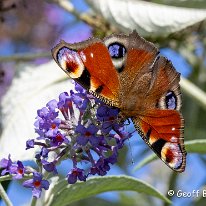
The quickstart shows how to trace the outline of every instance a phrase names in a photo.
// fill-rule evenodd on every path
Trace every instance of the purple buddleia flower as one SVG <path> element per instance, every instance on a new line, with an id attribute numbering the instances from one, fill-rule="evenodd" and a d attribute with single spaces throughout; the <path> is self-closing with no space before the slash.
<path id="1" fill-rule="evenodd" d="M 28 188 L 32 188 L 32 193 L 34 197 L 39 198 L 41 195 L 42 189 L 48 190 L 49 186 L 49 182 L 46 180 L 41 179 L 43 178 L 41 173 L 35 172 L 33 174 L 33 178 L 25 181 L 23 182 L 23 186 Z"/>
<path id="2" fill-rule="evenodd" d="M 22 179 L 26 171 L 26 170 L 21 161 L 17 161 L 17 162 L 16 164 L 12 164 L 10 168 L 10 174 L 13 174 L 14 175 L 14 179 Z"/>
<path id="3" fill-rule="evenodd" d="M 52 173 L 57 174 L 57 170 L 55 164 L 57 162 L 49 162 L 43 159 L 42 162 L 41 160 L 44 169 L 48 172 L 54 172 Z"/>
<path id="4" fill-rule="evenodd" d="M 30 139 L 26 141 L 26 150 L 29 149 L 34 148 L 34 139 Z"/>
<path id="5" fill-rule="evenodd" d="M 69 141 L 65 136 L 65 134 L 62 134 L 58 131 L 56 135 L 55 136 L 51 138 L 51 146 L 58 146 L 62 144 L 63 143 L 69 143 Z"/>
<path id="6" fill-rule="evenodd" d="M 43 158 L 47 158 L 48 156 L 49 150 L 47 148 L 43 147 L 42 146 L 40 154 Z"/>
<path id="7" fill-rule="evenodd" d="M 83 87 L 76 83 L 75 84 L 75 89 L 78 93 L 82 94 L 87 92 L 86 91 Z"/>
<path id="8" fill-rule="evenodd" d="M 69 116 L 69 113 L 72 113 L 73 115 L 73 110 L 71 97 L 69 96 L 67 92 L 64 92 L 60 94 L 59 97 L 59 102 L 57 104 L 58 109 L 60 110 L 66 121 L 67 120 L 72 116 Z"/>
<path id="9" fill-rule="evenodd" d="M 57 112 L 55 113 L 56 108 L 57 110 L 57 106 L 58 102 L 55 100 L 53 100 L 49 101 L 46 105 L 49 109 L 49 110 L 54 112 L 54 114 L 59 114 Z M 56 118 L 56 115 L 55 116 Z"/>
<path id="10" fill-rule="evenodd" d="M 24 167 L 22 162 L 21 161 L 13 162 L 10 157 L 10 156 L 9 154 L 8 159 L 3 158 L 0 162 L 0 168 L 2 168 L 3 169 L 1 173 L 2 176 L 8 174 L 13 175 L 13 179 L 22 179 L 26 171 L 26 168 Z"/>
<path id="11" fill-rule="evenodd" d="M 11 174 L 10 173 L 10 168 L 13 162 L 12 161 L 10 157 L 10 156 L 9 154 L 8 159 L 4 158 L 0 161 L 0 168 L 3 168 L 3 171 L 2 169 L 1 175 L 5 175 L 7 173 Z"/>
<path id="12" fill-rule="evenodd" d="M 76 183 L 77 179 L 79 179 L 81 181 L 86 181 L 86 174 L 85 176 L 84 171 L 83 169 L 75 168 L 71 170 L 67 175 L 67 179 L 69 184 L 73 184 Z"/>
<path id="13" fill-rule="evenodd" d="M 61 120 L 60 118 L 56 118 L 58 115 L 58 110 L 56 113 L 55 109 L 57 109 L 57 104 L 56 100 L 51 100 L 48 104 L 47 102 L 47 107 L 43 107 L 43 108 L 37 111 L 38 117 L 37 115 L 37 120 L 34 124 L 36 128 L 35 129 L 36 133 L 40 134 L 39 135 L 38 139 L 50 138 L 56 135 L 58 131 L 58 128 L 61 122 Z"/>
<path id="14" fill-rule="evenodd" d="M 43 189 L 47 190 L 49 187 L 49 182 L 42 176 L 45 174 L 50 173 L 54 175 L 58 175 L 57 166 L 62 160 L 68 159 L 73 163 L 73 167 L 67 172 L 67 179 L 69 184 L 73 184 L 79 181 L 86 181 L 87 177 L 93 175 L 105 176 L 113 164 L 115 164 L 118 160 L 119 151 L 124 145 L 125 140 L 131 137 L 133 132 L 128 132 L 124 130 L 124 123 L 118 119 L 119 110 L 116 108 L 111 108 L 97 99 L 80 86 L 76 84 L 75 87 L 76 90 L 72 90 L 68 93 L 64 92 L 59 95 L 59 100 L 51 100 L 41 109 L 37 110 L 37 116 L 34 124 L 37 135 L 36 139 L 29 139 L 26 143 L 26 149 L 39 148 L 35 156 L 38 167 L 37 171 L 29 167 L 25 167 L 21 161 L 13 162 L 9 154 L 8 159 L 3 158 L 0 162 L 0 167 L 3 169 L 1 175 L 11 174 L 14 179 L 21 179 L 28 175 L 33 174 L 33 178 L 28 180 L 24 181 L 23 186 L 32 189 L 33 196 L 39 198 Z"/>
<path id="15" fill-rule="evenodd" d="M 120 124 L 117 120 L 119 111 L 118 110 L 118 109 L 109 108 L 108 106 L 104 105 L 100 106 L 97 110 L 97 119 L 103 122 L 102 125 L 102 130 L 104 133 L 108 133 L 113 129 L 120 128 L 121 125 Z"/>
<path id="16" fill-rule="evenodd" d="M 99 129 L 95 126 L 91 124 L 87 128 L 80 124 L 78 125 L 77 126 L 75 132 L 79 134 L 77 138 L 77 143 L 84 146 L 85 145 L 89 142 L 92 144 L 96 144 L 98 139 L 98 136 L 97 138 L 96 134 L 98 130 Z"/>
<path id="17" fill-rule="evenodd" d="M 89 175 L 98 175 L 102 176 L 107 174 L 110 169 L 111 165 L 117 163 L 119 150 L 123 147 L 125 140 L 131 137 L 131 133 L 124 131 L 124 126 L 123 122 L 119 123 L 118 116 L 119 110 L 115 108 L 111 108 L 89 94 L 80 86 L 76 84 L 75 87 L 76 91 L 72 89 L 69 93 L 64 92 L 59 95 L 59 101 L 52 100 L 47 103 L 46 106 L 38 110 L 35 124 L 35 131 L 39 136 L 35 139 L 31 139 L 27 141 L 26 148 L 29 149 L 37 146 L 41 147 L 36 154 L 36 161 L 45 171 L 57 174 L 57 165 L 61 160 L 70 159 L 73 164 L 73 168 L 71 168 L 67 175 L 68 183 L 73 184 L 77 181 L 85 181 Z M 33 195 L 39 196 L 39 193 L 33 191 Z M 33 184 L 34 191 L 38 190 Z M 31 185 L 32 179 L 27 185 Z M 84 168 L 84 164 L 86 165 L 86 169 Z"/>
<path id="18" fill-rule="evenodd" d="M 73 93 L 72 95 L 72 99 L 74 103 L 80 111 L 85 111 L 85 110 L 87 107 L 89 103 L 89 100 L 87 96 L 84 95 L 86 94 L 77 93 L 79 94 Z"/>

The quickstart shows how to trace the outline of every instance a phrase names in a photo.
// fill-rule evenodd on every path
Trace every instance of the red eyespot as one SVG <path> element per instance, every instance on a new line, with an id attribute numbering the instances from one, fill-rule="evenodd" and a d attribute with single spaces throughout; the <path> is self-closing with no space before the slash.
<path id="1" fill-rule="evenodd" d="M 166 154 L 166 162 L 170 163 L 171 162 L 173 161 L 174 157 L 174 156 L 173 152 L 169 149 L 167 149 Z"/>
<path id="2" fill-rule="evenodd" d="M 78 64 L 72 61 L 66 61 L 66 70 L 70 73 L 76 73 L 76 71 L 77 71 L 79 66 L 78 65 Z"/>

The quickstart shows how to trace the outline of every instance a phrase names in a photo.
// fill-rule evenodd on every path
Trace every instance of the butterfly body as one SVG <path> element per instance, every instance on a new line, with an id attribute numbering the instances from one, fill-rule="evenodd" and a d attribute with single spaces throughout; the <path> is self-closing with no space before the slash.
<path id="1" fill-rule="evenodd" d="M 179 84 L 180 78 L 180 74 L 176 71 L 171 62 L 164 57 L 160 56 L 158 50 L 152 43 L 148 42 L 141 37 L 134 31 L 129 36 L 122 34 L 117 34 L 111 35 L 102 40 L 95 38 L 82 42 L 73 44 L 69 44 L 63 41 L 58 44 L 52 51 L 53 56 L 58 65 L 72 78 L 80 84 L 92 94 L 109 105 L 119 108 L 120 112 L 120 116 L 124 119 L 131 118 L 138 132 L 151 149 L 171 168 L 176 171 L 181 172 L 185 170 L 186 154 L 184 147 L 183 136 L 184 121 L 180 112 L 181 104 L 181 96 Z"/>

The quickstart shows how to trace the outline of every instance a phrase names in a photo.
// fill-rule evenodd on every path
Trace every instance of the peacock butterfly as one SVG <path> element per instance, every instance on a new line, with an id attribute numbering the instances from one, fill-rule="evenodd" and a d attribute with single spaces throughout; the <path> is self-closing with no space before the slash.
<path id="1" fill-rule="evenodd" d="M 180 112 L 181 104 L 181 97 L 179 81 L 180 81 L 180 75 L 175 69 L 170 61 L 164 57 L 160 55 L 158 50 L 154 45 L 138 35 L 135 30 L 130 35 L 120 34 L 114 34 L 107 37 L 102 40 L 94 38 L 78 43 L 71 44 L 61 41 L 56 47 L 52 49 L 52 53 L 53 57 L 59 66 L 72 78 L 86 89 L 92 94 L 104 102 L 108 105 L 116 107 L 120 109 L 120 116 L 126 119 L 131 117 L 136 129 L 143 139 L 156 154 L 174 171 L 181 172 L 185 171 L 186 159 L 186 154 L 184 146 L 184 120 Z"/>

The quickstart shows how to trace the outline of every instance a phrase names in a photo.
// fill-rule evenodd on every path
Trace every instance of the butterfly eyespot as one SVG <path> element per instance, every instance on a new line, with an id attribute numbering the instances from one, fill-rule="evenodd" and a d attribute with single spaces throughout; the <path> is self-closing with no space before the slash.
<path id="1" fill-rule="evenodd" d="M 177 98 L 174 92 L 173 91 L 169 91 L 166 95 L 165 98 L 165 102 L 167 110 L 168 109 L 174 109 L 172 110 L 176 109 L 177 105 Z"/>
<path id="2" fill-rule="evenodd" d="M 127 52 L 125 47 L 122 43 L 116 42 L 112 42 L 114 43 L 110 43 L 107 47 L 108 47 L 108 50 L 112 60 L 112 62 L 116 69 L 119 73 L 123 71 L 124 69 L 125 63 Z"/>
<path id="3" fill-rule="evenodd" d="M 79 78 L 82 74 L 84 70 L 84 65 L 80 56 L 75 50 L 72 50 L 66 47 L 63 47 L 58 51 L 57 56 L 57 60 L 62 69 L 66 72 L 72 77 L 70 78 Z"/>
<path id="4" fill-rule="evenodd" d="M 162 109 L 178 110 L 179 111 L 181 107 L 181 93 L 179 87 L 171 90 L 170 90 L 160 98 L 157 102 L 156 107 Z"/>
<path id="5" fill-rule="evenodd" d="M 181 167 L 183 160 L 182 152 L 179 144 L 177 143 L 173 143 L 167 142 L 163 147 L 161 151 L 161 155 L 164 160 L 173 168 L 175 169 L 179 169 Z"/>
<path id="6" fill-rule="evenodd" d="M 108 46 L 109 53 L 111 57 L 112 58 L 117 59 L 122 58 L 124 57 L 126 53 L 126 49 L 123 44 L 116 42 L 113 43 Z"/>

